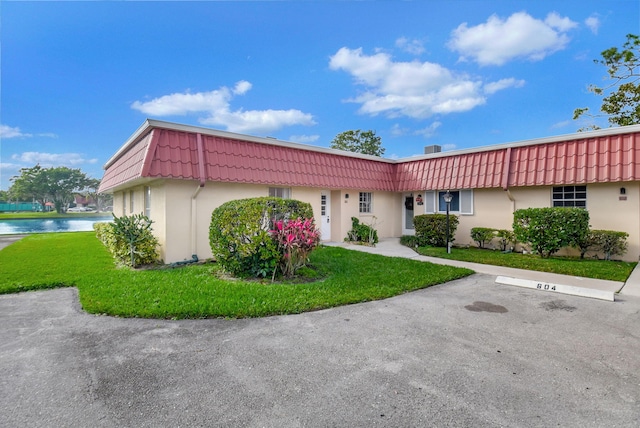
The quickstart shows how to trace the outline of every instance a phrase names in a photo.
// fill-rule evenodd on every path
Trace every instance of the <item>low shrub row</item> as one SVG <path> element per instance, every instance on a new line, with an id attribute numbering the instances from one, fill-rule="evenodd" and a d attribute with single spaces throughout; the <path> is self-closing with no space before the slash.
<path id="1" fill-rule="evenodd" d="M 529 208 L 514 211 L 513 230 L 478 227 L 471 228 L 470 236 L 479 248 L 486 248 L 497 238 L 499 247 L 503 251 L 512 250 L 518 242 L 528 245 L 532 251 L 545 259 L 563 248 L 572 248 L 579 249 L 582 258 L 592 252 L 596 258 L 599 254 L 607 260 L 615 256 L 621 256 L 626 252 L 628 245 L 626 241 L 629 235 L 625 232 L 606 230 L 589 230 L 589 212 L 581 208 Z M 443 213 L 414 216 L 415 236 L 402 236 L 401 244 L 411 247 L 446 247 L 446 227 L 447 217 Z M 456 231 L 459 220 L 456 215 L 449 215 L 450 242 Z"/>
<path id="2" fill-rule="evenodd" d="M 515 234 L 511 230 L 501 229 L 497 229 L 482 227 L 476 227 L 471 229 L 471 237 L 476 243 L 479 248 L 486 248 L 496 237 L 499 241 L 499 246 L 502 251 L 507 251 L 516 244 Z"/>
<path id="3" fill-rule="evenodd" d="M 611 260 L 611 256 L 620 256 L 627 252 L 628 243 L 626 241 L 629 235 L 628 233 L 619 231 L 603 230 L 590 230 L 584 239 L 578 243 L 581 258 L 584 258 L 588 252 L 592 252 L 596 258 L 599 253 L 603 253 L 605 260 Z"/>
<path id="4" fill-rule="evenodd" d="M 532 250 L 544 258 L 548 257 L 563 248 L 575 248 L 580 250 L 581 259 L 590 251 L 596 256 L 601 252 L 606 260 L 610 260 L 612 256 L 622 255 L 626 252 L 628 233 L 608 230 L 589 230 L 589 211 L 580 208 L 531 208 L 514 211 L 513 232 L 508 230 L 499 230 L 483 227 L 472 228 L 471 237 L 476 243 L 479 248 L 483 248 L 495 238 L 500 238 L 500 247 L 504 252 L 510 244 L 515 245 L 517 241 L 530 245 Z"/>

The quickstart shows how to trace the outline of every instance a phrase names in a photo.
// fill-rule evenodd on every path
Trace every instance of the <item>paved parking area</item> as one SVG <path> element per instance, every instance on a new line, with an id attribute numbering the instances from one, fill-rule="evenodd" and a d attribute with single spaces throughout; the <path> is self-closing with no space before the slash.
<path id="1" fill-rule="evenodd" d="M 228 427 L 418 427 L 430 426 L 509 427 L 640 427 L 640 299 L 628 296 L 612 302 L 553 294 L 494 284 L 495 276 L 477 274 L 461 280 L 385 300 L 296 315 L 260 319 L 171 321 L 114 318 L 84 314 L 79 307 L 76 290 L 71 288 L 0 296 L 0 427 L 165 427 L 223 426 Z"/>

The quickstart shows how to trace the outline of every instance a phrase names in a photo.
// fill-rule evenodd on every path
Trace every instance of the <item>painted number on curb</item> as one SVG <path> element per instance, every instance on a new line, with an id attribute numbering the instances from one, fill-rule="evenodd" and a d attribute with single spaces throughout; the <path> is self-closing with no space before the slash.
<path id="1" fill-rule="evenodd" d="M 539 283 L 538 282 L 536 288 L 548 291 L 556 291 L 556 286 L 554 285 Z"/>

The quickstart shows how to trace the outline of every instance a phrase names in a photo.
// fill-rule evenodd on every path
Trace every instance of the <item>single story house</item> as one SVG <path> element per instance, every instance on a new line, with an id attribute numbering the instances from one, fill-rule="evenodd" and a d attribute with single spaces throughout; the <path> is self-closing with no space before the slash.
<path id="1" fill-rule="evenodd" d="M 640 125 L 612 128 L 589 132 L 462 150 L 432 153 L 404 159 L 388 159 L 319 147 L 147 119 L 104 166 L 105 172 L 99 191 L 113 194 L 115 215 L 144 213 L 154 221 L 153 230 L 161 245 L 161 256 L 166 263 L 190 259 L 193 254 L 201 258 L 211 257 L 208 236 L 211 213 L 216 207 L 230 200 L 268 195 L 301 200 L 311 203 L 324 241 L 342 241 L 351 227 L 351 217 L 358 217 L 363 223 L 374 224 L 381 238 L 413 234 L 413 217 L 418 214 L 445 212 L 443 194 L 448 190 L 452 192 L 451 212 L 461 217 L 455 239 L 457 245 L 473 244 L 469 231 L 474 227 L 511 228 L 515 209 L 534 207 L 575 206 L 588 208 L 592 228 L 629 232 L 629 247 L 624 259 L 636 262 L 640 256 Z"/>

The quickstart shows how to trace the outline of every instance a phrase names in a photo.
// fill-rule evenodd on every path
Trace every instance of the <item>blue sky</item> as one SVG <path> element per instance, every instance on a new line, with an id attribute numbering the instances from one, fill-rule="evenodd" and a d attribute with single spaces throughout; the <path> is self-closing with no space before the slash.
<path id="1" fill-rule="evenodd" d="M 576 107 L 599 108 L 600 99 L 587 91 L 588 84 L 605 84 L 606 68 L 593 62 L 605 48 L 622 45 L 627 33 L 640 33 L 640 4 L 637 0 L 491 1 L 436 0 L 407 2 L 383 1 L 221 2 L 0 2 L 1 32 L 0 189 L 6 190 L 19 169 L 36 165 L 78 167 L 92 177 L 102 178 L 102 166 L 147 118 L 157 119 L 328 147 L 335 134 L 351 129 L 374 130 L 382 139 L 386 157 L 401 158 L 423 153 L 424 145 L 437 144 L 452 150 L 572 133 L 588 123 L 571 120 Z"/>

